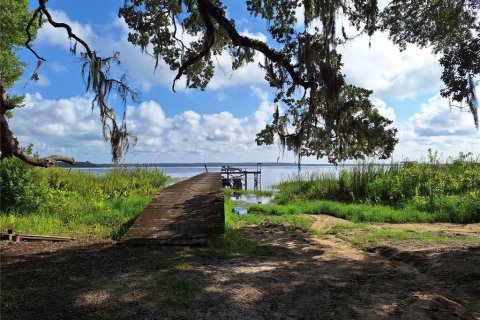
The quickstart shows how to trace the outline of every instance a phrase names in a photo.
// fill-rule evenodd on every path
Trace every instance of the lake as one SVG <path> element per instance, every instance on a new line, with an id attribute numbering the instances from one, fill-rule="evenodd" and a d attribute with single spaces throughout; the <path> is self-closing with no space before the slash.
<path id="1" fill-rule="evenodd" d="M 273 185 L 277 184 L 284 180 L 295 177 L 299 175 L 306 176 L 313 174 L 328 174 L 337 175 L 340 170 L 344 168 L 351 168 L 351 166 L 315 165 L 305 165 L 301 167 L 300 172 L 297 166 L 287 165 L 270 165 L 261 167 L 261 190 L 271 190 Z M 189 178 L 199 174 L 205 172 L 204 166 L 169 166 L 165 167 L 159 166 L 157 168 L 164 171 L 166 175 L 175 178 Z M 113 168 L 96 167 L 94 168 L 75 168 L 72 170 L 77 170 L 94 174 L 104 174 L 107 170 L 111 170 Z M 253 189 L 253 175 L 249 175 L 247 183 L 249 189 Z M 221 172 L 221 166 L 212 166 L 207 169 L 212 172 Z M 255 166 L 241 166 L 240 168 L 249 171 L 253 171 L 258 168 Z M 132 166 L 127 169 L 134 169 Z M 147 168 L 151 169 L 154 167 L 149 167 Z"/>

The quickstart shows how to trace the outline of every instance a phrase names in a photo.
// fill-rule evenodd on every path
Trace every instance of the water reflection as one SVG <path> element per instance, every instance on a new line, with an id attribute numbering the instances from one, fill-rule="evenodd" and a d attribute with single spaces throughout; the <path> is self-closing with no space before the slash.
<path id="1" fill-rule="evenodd" d="M 263 196 L 259 196 L 252 194 L 246 194 L 234 193 L 230 198 L 231 200 L 250 204 L 270 204 L 273 200 L 273 196 L 267 196 L 261 195 Z"/>

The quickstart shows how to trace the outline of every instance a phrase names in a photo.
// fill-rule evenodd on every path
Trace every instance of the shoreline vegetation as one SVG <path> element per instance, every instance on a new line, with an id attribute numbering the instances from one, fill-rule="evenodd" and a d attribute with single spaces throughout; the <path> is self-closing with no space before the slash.
<path id="1" fill-rule="evenodd" d="M 70 236 L 83 239 L 94 238 L 106 238 L 117 240 L 128 228 L 131 223 L 150 201 L 155 193 L 169 182 L 168 178 L 161 170 L 149 170 L 138 168 L 131 170 L 110 170 L 103 175 L 95 175 L 83 172 L 65 170 L 58 167 L 46 168 L 38 168 L 30 166 L 14 158 L 2 160 L 0 168 L 0 191 L 1 195 L 0 230 L 5 233 L 9 227 L 17 233 L 46 234 L 61 236 Z"/>
<path id="2" fill-rule="evenodd" d="M 2 207 L 0 214 L 0 229 L 11 227 L 17 232 L 76 236 L 76 241 L 61 243 L 39 242 L 1 243 L 2 273 L 1 309 L 5 317 L 28 319 L 61 318 L 68 314 L 77 319 L 124 319 L 139 316 L 182 319 L 207 318 L 270 318 L 275 307 L 278 319 L 290 314 L 297 318 L 310 318 L 313 310 L 321 318 L 366 318 L 383 309 L 385 319 L 405 316 L 434 317 L 441 319 L 476 319 L 480 313 L 477 266 L 480 256 L 480 223 L 468 224 L 467 220 L 478 221 L 478 209 L 467 214 L 463 211 L 448 215 L 435 211 L 438 206 L 463 197 L 478 197 L 478 164 L 463 160 L 450 164 L 413 164 L 393 169 L 358 167 L 361 173 L 351 171 L 335 177 L 309 176 L 281 183 L 275 192 L 239 191 L 250 197 L 272 196 L 274 203 L 265 205 L 236 202 L 231 197 L 236 190 L 224 190 L 225 233 L 211 240 L 207 247 L 163 246 L 117 246 L 115 242 L 158 190 L 172 181 L 161 171 L 143 169 L 107 171 L 103 176 L 58 168 L 41 169 L 29 167 L 13 159 L 3 159 L 0 168 Z M 397 198 L 371 197 L 386 186 L 402 186 L 409 172 L 416 178 L 415 193 L 409 196 L 391 189 L 390 193 L 404 195 Z M 411 201 L 420 197 L 425 204 L 411 212 Z M 247 215 L 239 215 L 232 210 L 236 205 L 248 208 Z M 462 220 L 462 224 L 422 222 Z M 352 190 L 366 186 L 363 198 Z M 385 311 L 386 303 L 396 307 Z M 330 194 L 330 199 L 316 199 Z M 455 190 L 450 184 L 455 177 Z"/>
<path id="3" fill-rule="evenodd" d="M 437 154 L 430 151 L 428 161 L 422 162 L 406 162 L 401 165 L 392 165 L 385 167 L 380 167 L 370 164 L 362 164 L 349 169 L 341 170 L 339 175 L 325 174 L 313 174 L 293 177 L 275 186 L 276 190 L 272 204 L 256 204 L 246 205 L 249 214 L 241 216 L 230 212 L 235 204 L 229 197 L 234 191 L 227 191 L 225 202 L 227 225 L 227 235 L 223 238 L 228 238 L 229 232 L 237 238 L 239 230 L 245 226 L 266 223 L 280 224 L 304 230 L 321 237 L 333 235 L 348 242 L 355 247 L 367 250 L 379 245 L 411 243 L 434 245 L 480 245 L 480 163 L 469 154 L 461 154 L 456 158 L 443 162 L 439 160 Z M 324 215 L 336 220 L 330 225 L 319 228 L 314 223 Z M 241 249 L 240 240 L 236 239 L 236 246 L 230 249 L 234 252 Z M 454 224 L 458 224 L 463 228 L 459 233 Z M 420 228 L 423 223 L 426 227 Z"/>
<path id="4" fill-rule="evenodd" d="M 378 166 L 374 164 L 360 164 L 347 169 L 342 169 L 338 175 L 323 173 L 292 177 L 276 186 L 277 191 L 238 191 L 243 194 L 274 197 L 272 204 L 248 205 L 249 215 L 239 216 L 230 212 L 235 203 L 229 199 L 233 190 L 226 190 L 225 205 L 227 235 L 222 237 L 223 241 L 237 241 L 235 230 L 249 224 L 258 224 L 268 221 L 272 223 L 290 225 L 312 231 L 313 218 L 305 216 L 323 214 L 343 219 L 364 229 L 368 223 L 421 223 L 430 222 L 473 223 L 480 222 L 480 163 L 469 154 L 461 154 L 456 158 L 441 163 L 436 153 L 429 152 L 428 161 Z M 60 167 L 45 169 L 32 167 L 14 159 L 3 159 L 0 166 L 1 194 L 0 230 L 4 232 L 10 227 L 16 232 L 117 240 L 122 235 L 159 189 L 174 181 L 166 176 L 161 170 L 149 170 L 139 167 L 133 170 L 110 170 L 106 174 L 97 176 L 84 172 L 66 170 Z M 353 229 L 349 227 L 339 226 L 338 230 Z M 317 230 L 313 232 L 319 234 L 326 232 Z M 219 239 L 212 241 L 219 246 Z"/>
<path id="5" fill-rule="evenodd" d="M 394 223 L 417 222 L 442 222 L 465 223 L 480 222 L 480 163 L 469 154 L 461 154 L 457 157 L 441 163 L 436 153 L 430 151 L 426 162 L 406 162 L 402 165 L 394 164 L 387 167 L 378 167 L 371 164 L 362 164 L 350 169 L 342 169 L 338 176 L 327 174 L 312 174 L 279 183 L 274 201 L 277 205 L 256 207 L 255 210 L 273 213 L 280 211 L 327 214 L 357 222 L 383 222 Z"/>

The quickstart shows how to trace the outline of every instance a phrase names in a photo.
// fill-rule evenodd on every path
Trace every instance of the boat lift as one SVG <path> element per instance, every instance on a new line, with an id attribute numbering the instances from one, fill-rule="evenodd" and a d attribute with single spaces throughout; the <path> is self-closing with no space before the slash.
<path id="1" fill-rule="evenodd" d="M 222 184 L 224 188 L 241 189 L 248 190 L 248 176 L 253 174 L 253 184 L 254 190 L 261 190 L 261 163 L 257 163 L 256 170 L 250 170 L 232 167 L 230 166 L 222 166 L 221 170 L 222 178 Z"/>

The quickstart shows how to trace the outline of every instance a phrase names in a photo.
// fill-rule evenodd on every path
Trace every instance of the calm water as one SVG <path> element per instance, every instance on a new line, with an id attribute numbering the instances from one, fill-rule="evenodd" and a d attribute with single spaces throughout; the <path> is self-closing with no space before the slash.
<path id="1" fill-rule="evenodd" d="M 319 173 L 336 175 L 344 167 L 340 166 L 301 166 L 300 172 L 296 166 L 264 166 L 261 168 L 262 172 L 261 177 L 261 190 L 271 190 L 273 185 L 277 184 L 284 180 L 300 175 L 309 175 L 315 173 Z M 168 176 L 175 178 L 189 178 L 198 174 L 205 172 L 205 168 L 202 166 L 194 167 L 188 166 L 190 167 L 156 167 L 159 169 L 164 171 Z M 112 168 L 76 168 L 76 170 L 87 172 L 94 174 L 103 174 Z M 249 179 L 247 180 L 248 189 L 253 189 L 253 175 L 249 175 Z M 212 172 L 220 172 L 222 167 L 214 167 L 212 166 L 207 169 Z M 256 166 L 245 166 L 240 168 L 252 171 L 256 170 Z"/>

